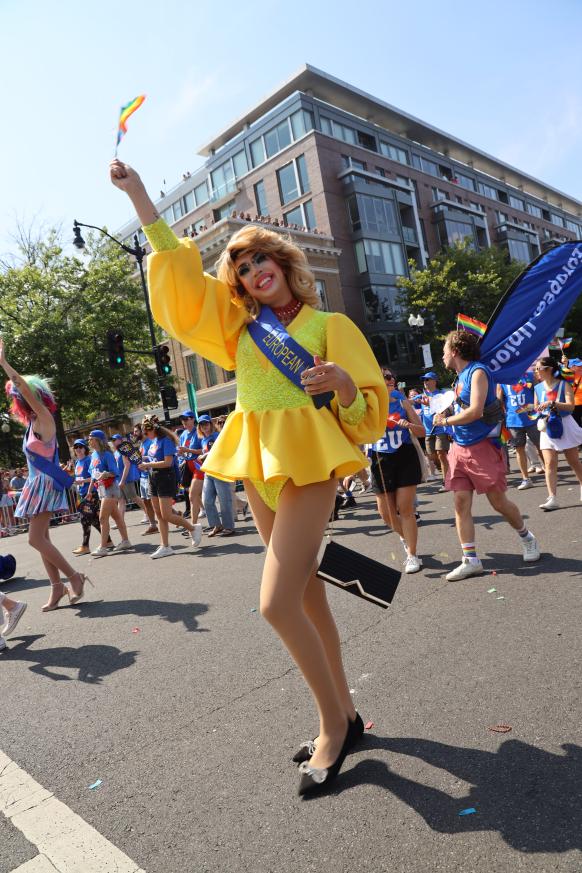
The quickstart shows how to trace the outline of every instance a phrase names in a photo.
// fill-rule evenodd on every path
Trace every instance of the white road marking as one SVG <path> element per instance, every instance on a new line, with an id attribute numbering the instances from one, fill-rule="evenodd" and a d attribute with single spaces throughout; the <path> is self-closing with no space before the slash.
<path id="1" fill-rule="evenodd" d="M 40 854 L 11 873 L 88 873 L 145 873 L 132 860 L 68 807 L 59 801 L 6 755 L 0 750 L 0 811 L 22 832 L 26 839 L 38 848 Z"/>

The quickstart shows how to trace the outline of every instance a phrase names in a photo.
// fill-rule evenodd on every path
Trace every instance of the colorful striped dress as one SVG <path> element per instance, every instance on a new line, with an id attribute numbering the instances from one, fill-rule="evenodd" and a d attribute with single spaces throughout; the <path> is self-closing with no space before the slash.
<path id="1" fill-rule="evenodd" d="M 29 449 L 34 452 L 58 464 L 58 455 L 56 443 L 56 436 L 46 442 L 38 438 L 34 433 L 32 425 L 30 425 L 23 440 L 23 449 L 28 465 L 28 477 L 22 490 L 19 501 L 14 514 L 18 517 L 29 517 L 45 512 L 54 512 L 68 508 L 66 492 L 57 489 L 51 476 L 41 472 L 35 467 L 29 453 Z"/>

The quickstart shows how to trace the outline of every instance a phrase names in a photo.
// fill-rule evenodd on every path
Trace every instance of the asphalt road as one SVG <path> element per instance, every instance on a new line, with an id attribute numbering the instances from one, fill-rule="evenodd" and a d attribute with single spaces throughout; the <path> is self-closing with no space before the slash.
<path id="1" fill-rule="evenodd" d="M 297 744 L 316 731 L 315 711 L 303 682 L 268 625 L 256 611 L 263 550 L 251 522 L 240 523 L 236 539 L 210 541 L 194 556 L 177 533 L 170 536 L 180 554 L 153 563 L 148 556 L 156 545 L 142 536 L 138 512 L 127 515 L 136 552 L 102 559 L 76 559 L 96 582 L 85 602 L 44 615 L 39 610 L 48 593 L 41 562 L 22 536 L 0 541 L 0 551 L 16 554 L 19 576 L 5 591 L 30 603 L 8 650 L 0 655 L 1 750 L 149 873 L 180 873 L 184 871 L 298 873 L 305 871 L 446 871 L 450 872 L 582 871 L 582 765 L 580 671 L 582 583 L 582 506 L 574 477 L 561 466 L 559 496 L 565 508 L 547 515 L 537 508 L 545 496 L 545 487 L 513 493 L 542 545 L 540 564 L 523 565 L 518 537 L 489 508 L 485 498 L 477 498 L 478 548 L 489 574 L 465 582 L 447 583 L 443 574 L 460 560 L 449 495 L 437 493 L 435 485 L 422 487 L 419 550 L 426 564 L 423 573 L 403 577 L 393 605 L 387 612 L 331 588 L 355 702 L 365 721 L 374 723 L 327 796 L 305 802 L 296 796 L 298 776 L 290 757 Z M 385 530 L 368 495 L 335 526 L 339 542 L 390 563 L 401 560 L 399 539 Z M 0 815 L 0 873 L 9 873 L 39 852 L 10 821 Z M 67 553 L 78 543 L 80 527 L 69 525 L 53 529 L 54 541 Z M 513 728 L 503 735 L 488 729 L 502 722 Z M 458 812 L 473 806 L 477 812 L 461 817 Z"/>

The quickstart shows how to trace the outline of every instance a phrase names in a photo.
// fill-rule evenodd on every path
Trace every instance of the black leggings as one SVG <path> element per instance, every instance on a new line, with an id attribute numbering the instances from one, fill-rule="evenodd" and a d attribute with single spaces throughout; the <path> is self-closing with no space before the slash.
<path id="1" fill-rule="evenodd" d="M 99 519 L 97 514 L 93 513 L 90 515 L 81 514 L 81 522 L 83 533 L 83 537 L 82 544 L 84 547 L 88 547 L 90 538 L 90 534 L 92 525 L 100 534 L 101 530 Z"/>

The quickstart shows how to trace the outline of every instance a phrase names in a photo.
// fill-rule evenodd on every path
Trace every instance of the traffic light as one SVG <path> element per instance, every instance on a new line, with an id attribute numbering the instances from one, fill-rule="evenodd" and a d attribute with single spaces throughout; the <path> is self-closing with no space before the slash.
<path id="1" fill-rule="evenodd" d="M 166 345 L 159 345 L 157 348 L 157 357 L 161 374 L 165 376 L 170 375 L 172 371 L 171 360 L 169 352 L 169 347 Z"/>
<path id="2" fill-rule="evenodd" d="M 163 402 L 163 406 L 168 409 L 178 409 L 178 402 L 176 389 L 172 386 L 162 386 L 160 390 L 161 397 Z"/>
<path id="3" fill-rule="evenodd" d="M 109 330 L 107 334 L 107 348 L 110 368 L 115 369 L 119 369 L 125 367 L 125 355 L 123 335 L 121 332 L 113 330 Z"/>

